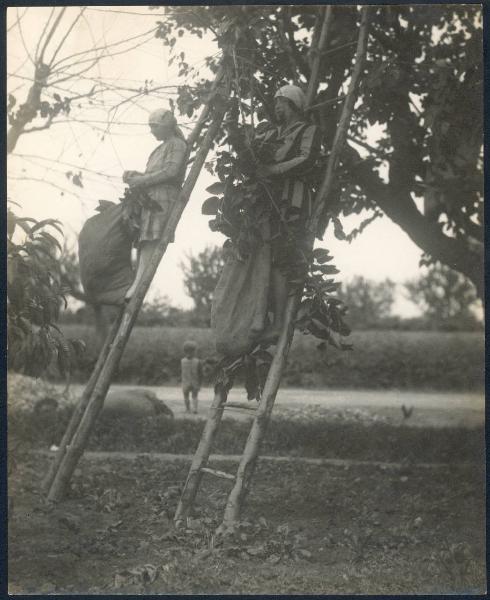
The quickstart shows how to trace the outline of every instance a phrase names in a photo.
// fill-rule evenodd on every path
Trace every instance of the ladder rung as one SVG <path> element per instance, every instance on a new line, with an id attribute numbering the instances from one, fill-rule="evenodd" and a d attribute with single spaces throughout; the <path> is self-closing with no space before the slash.
<path id="1" fill-rule="evenodd" d="M 220 470 L 213 469 L 206 467 L 201 467 L 201 471 L 210 474 L 214 475 L 214 476 L 234 481 L 235 480 L 235 476 Z"/>
<path id="2" fill-rule="evenodd" d="M 224 406 L 224 408 L 241 409 L 252 411 L 256 411 L 256 407 L 245 404 L 239 403 L 227 402 Z"/>

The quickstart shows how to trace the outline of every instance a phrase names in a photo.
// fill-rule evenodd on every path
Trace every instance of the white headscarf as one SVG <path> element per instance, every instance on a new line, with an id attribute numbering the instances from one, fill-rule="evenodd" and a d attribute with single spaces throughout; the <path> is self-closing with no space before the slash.
<path id="1" fill-rule="evenodd" d="M 304 93 L 301 88 L 295 85 L 284 85 L 276 92 L 274 97 L 283 97 L 288 99 L 302 112 L 304 111 L 306 102 L 306 97 Z"/>
<path id="2" fill-rule="evenodd" d="M 183 133 L 177 124 L 177 120 L 173 114 L 169 109 L 160 108 L 155 110 L 151 112 L 148 119 L 148 123 L 160 124 L 166 120 L 173 128 L 176 135 L 185 141 L 185 137 Z"/>

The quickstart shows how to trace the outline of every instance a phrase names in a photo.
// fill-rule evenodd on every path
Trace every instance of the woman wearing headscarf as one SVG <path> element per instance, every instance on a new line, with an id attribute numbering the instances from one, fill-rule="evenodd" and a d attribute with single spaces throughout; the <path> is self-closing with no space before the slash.
<path id="1" fill-rule="evenodd" d="M 275 93 L 275 115 L 278 125 L 269 129 L 264 136 L 264 142 L 273 145 L 273 162 L 259 166 L 257 176 L 269 181 L 273 205 L 271 212 L 271 235 L 272 265 L 271 278 L 272 306 L 274 317 L 272 325 L 261 335 L 261 341 L 272 343 L 276 342 L 282 330 L 288 294 L 287 275 L 298 261 L 298 254 L 304 258 L 308 250 L 306 243 L 306 228 L 312 212 L 313 196 L 312 168 L 317 160 L 321 149 L 320 132 L 316 126 L 307 122 L 304 115 L 306 99 L 302 89 L 294 85 L 284 85 Z"/>
<path id="2" fill-rule="evenodd" d="M 145 199 L 142 203 L 140 217 L 138 247 L 138 264 L 135 279 L 125 295 L 126 302 L 130 299 L 139 283 L 156 246 L 164 231 L 172 206 L 177 200 L 180 188 L 184 180 L 186 167 L 185 160 L 187 148 L 184 135 L 178 126 L 175 118 L 169 110 L 159 109 L 152 112 L 149 117 L 149 125 L 152 135 L 158 140 L 162 142 L 150 155 L 148 159 L 145 172 L 125 171 L 123 175 L 123 180 L 132 190 L 144 192 Z"/>

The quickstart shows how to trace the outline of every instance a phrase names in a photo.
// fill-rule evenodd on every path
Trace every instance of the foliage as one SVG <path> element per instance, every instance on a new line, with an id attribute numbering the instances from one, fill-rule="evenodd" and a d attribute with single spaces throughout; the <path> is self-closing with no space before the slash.
<path id="1" fill-rule="evenodd" d="M 335 223 L 335 235 L 345 240 L 340 217 L 367 210 L 373 216 L 383 212 L 399 225 L 428 256 L 451 266 L 475 282 L 479 296 L 483 294 L 482 104 L 482 20 L 480 6 L 452 5 L 379 6 L 371 8 L 367 60 L 347 146 L 342 157 L 324 221 Z M 292 82 L 304 85 L 310 78 L 314 50 L 323 16 L 323 7 L 298 5 L 294 6 L 240 6 L 167 7 L 165 20 L 157 33 L 184 62 L 174 31 L 181 31 L 199 35 L 211 31 L 222 48 L 235 36 L 235 52 L 231 59 L 234 77 L 229 113 L 217 140 L 216 165 L 210 167 L 227 186 L 227 192 L 239 195 L 234 203 L 239 205 L 249 192 L 242 179 L 253 162 L 254 145 L 260 122 L 265 118 L 272 122 L 272 99 L 279 85 Z M 355 6 L 334 6 L 328 38 L 328 60 L 321 60 L 318 92 L 309 114 L 322 130 L 324 154 L 331 148 L 354 51 L 358 12 Z M 180 112 L 191 114 L 206 97 L 207 81 L 196 77 L 196 86 L 180 87 Z M 374 125 L 380 136 L 374 148 L 370 140 Z M 416 199 L 424 200 L 424 213 L 417 208 Z M 208 63 L 214 71 L 217 59 L 208 56 Z"/>
<path id="2" fill-rule="evenodd" d="M 76 299 L 85 303 L 87 300 L 80 279 L 80 270 L 77 252 L 72 248 L 69 247 L 65 242 L 63 245 L 62 251 L 59 257 L 59 261 L 60 265 L 62 282 L 66 289 L 67 293 Z"/>
<path id="3" fill-rule="evenodd" d="M 476 310 L 481 307 L 481 303 L 478 299 L 475 287 L 467 278 L 441 263 L 435 263 L 428 268 L 426 274 L 404 284 L 410 299 L 424 311 L 426 319 L 435 328 L 467 330 L 477 328 L 479 323 L 476 316 Z"/>
<path id="4" fill-rule="evenodd" d="M 452 333 L 413 331 L 356 331 L 352 333 L 353 352 L 338 352 L 326 345 L 321 345 L 311 336 L 295 335 L 284 375 L 284 386 L 311 389 L 401 389 L 424 390 L 481 390 L 484 386 L 484 341 L 481 333 Z M 189 338 L 198 342 L 198 356 L 205 361 L 204 385 L 213 385 L 217 362 L 211 330 L 206 329 L 159 327 L 147 328 L 135 327 L 113 382 L 146 385 L 169 385 L 178 383 L 183 340 Z M 63 326 L 67 335 L 81 338 L 86 342 L 87 352 L 72 374 L 75 381 L 87 381 L 96 357 L 94 349 L 94 333 L 92 328 L 79 326 Z M 245 364 L 241 362 L 233 375 L 238 383 L 244 382 Z M 269 358 L 262 352 L 255 357 L 261 370 Z"/>
<path id="5" fill-rule="evenodd" d="M 188 295 L 194 302 L 196 313 L 201 325 L 208 326 L 211 312 L 212 297 L 224 264 L 224 260 L 223 251 L 217 246 L 213 247 L 209 246 L 195 256 L 191 253 L 187 255 L 185 261 L 181 261 L 180 265 L 183 272 L 183 282 Z"/>
<path id="6" fill-rule="evenodd" d="M 340 287 L 338 294 L 339 297 L 348 308 L 347 319 L 350 325 L 354 329 L 370 329 L 378 327 L 384 323 L 391 314 L 391 310 L 394 300 L 394 294 L 395 284 L 389 279 L 379 282 L 372 281 L 361 276 L 355 276 Z"/>
<path id="7" fill-rule="evenodd" d="M 56 324 L 62 302 L 66 302 L 57 252 L 62 250 L 57 238 L 48 230 L 55 230 L 62 234 L 58 221 L 51 219 L 39 221 L 29 218 L 19 218 L 8 208 L 7 219 L 7 318 L 9 351 L 8 356 L 8 368 L 39 377 L 55 359 L 62 376 L 70 371 L 74 361 L 84 349 L 84 343 L 76 339 L 66 339 Z M 18 242 L 21 229 L 26 235 Z"/>

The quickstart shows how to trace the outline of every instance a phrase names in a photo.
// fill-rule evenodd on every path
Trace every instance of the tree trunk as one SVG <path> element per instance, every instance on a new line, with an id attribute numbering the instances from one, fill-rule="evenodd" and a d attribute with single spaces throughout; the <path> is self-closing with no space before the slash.
<path id="1" fill-rule="evenodd" d="M 12 153 L 16 146 L 18 140 L 24 131 L 25 126 L 35 118 L 40 107 L 41 101 L 41 95 L 43 88 L 47 85 L 47 81 L 49 74 L 49 67 L 41 63 L 35 67 L 35 81 L 29 90 L 26 102 L 22 104 L 16 114 L 15 119 L 8 131 L 7 136 L 7 154 Z"/>

